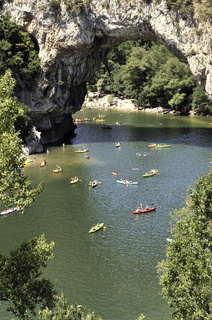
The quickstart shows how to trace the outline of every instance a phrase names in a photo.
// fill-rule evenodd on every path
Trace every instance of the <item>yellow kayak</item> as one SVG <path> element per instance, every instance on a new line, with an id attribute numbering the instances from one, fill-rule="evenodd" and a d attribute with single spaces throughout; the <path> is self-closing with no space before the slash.
<path id="1" fill-rule="evenodd" d="M 148 147 L 151 148 L 156 147 L 156 144 L 149 144 Z"/>
<path id="2" fill-rule="evenodd" d="M 71 178 L 70 183 L 73 184 L 77 183 L 79 180 L 79 178 L 77 177 L 73 178 Z"/>
<path id="3" fill-rule="evenodd" d="M 103 228 L 104 227 L 104 223 L 99 223 L 95 225 L 89 230 L 89 233 L 92 233 L 97 231 Z"/>
<path id="4" fill-rule="evenodd" d="M 42 167 L 44 167 L 46 165 L 46 161 L 42 161 L 39 166 Z"/>
<path id="5" fill-rule="evenodd" d="M 90 151 L 87 149 L 83 149 L 79 150 L 76 150 L 75 153 L 84 153 Z"/>
<path id="6" fill-rule="evenodd" d="M 62 172 L 62 168 L 57 168 L 52 171 L 55 173 L 57 173 Z"/>

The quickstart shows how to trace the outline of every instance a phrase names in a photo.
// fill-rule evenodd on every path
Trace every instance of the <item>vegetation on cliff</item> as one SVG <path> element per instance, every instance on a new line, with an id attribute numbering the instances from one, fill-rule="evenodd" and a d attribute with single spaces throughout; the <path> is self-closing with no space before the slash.
<path id="1" fill-rule="evenodd" d="M 114 48 L 107 56 L 103 63 L 99 72 L 90 82 L 87 90 L 112 93 L 119 96 L 130 97 L 135 100 L 135 104 L 140 107 L 156 107 L 160 106 L 164 108 L 170 108 L 178 111 L 182 113 L 186 113 L 191 109 L 197 112 L 207 114 L 212 113 L 212 104 L 206 97 L 204 92 L 199 86 L 195 78 L 191 73 L 189 68 L 186 64 L 179 61 L 165 46 L 152 43 L 144 43 L 141 41 L 128 41 Z"/>
<path id="2" fill-rule="evenodd" d="M 9 15 L 2 15 L 0 12 L 0 75 L 4 74 L 8 68 L 12 70 L 14 78 L 22 80 L 26 86 L 31 87 L 32 83 L 31 79 L 35 78 L 40 70 L 40 62 L 38 56 L 38 49 L 36 43 L 29 33 L 23 31 L 19 28 L 15 22 L 11 21 Z"/>

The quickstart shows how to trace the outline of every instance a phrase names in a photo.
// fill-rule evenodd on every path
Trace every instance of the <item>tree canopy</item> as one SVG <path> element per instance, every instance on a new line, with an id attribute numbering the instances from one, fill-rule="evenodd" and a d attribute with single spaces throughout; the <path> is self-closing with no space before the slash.
<path id="1" fill-rule="evenodd" d="M 18 317 L 25 320 L 32 319 L 32 316 L 35 315 L 36 307 L 39 305 L 41 309 L 46 307 L 53 308 L 54 304 L 54 296 L 55 292 L 52 283 L 48 280 L 41 277 L 42 273 L 41 268 L 45 268 L 47 265 L 47 261 L 53 257 L 52 251 L 54 243 L 47 244 L 44 234 L 29 241 L 25 242 L 17 249 L 11 252 L 9 256 L 0 254 L 0 300 L 9 302 L 9 311 L 11 311 Z"/>
<path id="2" fill-rule="evenodd" d="M 196 112 L 208 114 L 212 112 L 212 104 L 207 98 L 204 92 L 199 86 L 195 78 L 192 74 L 187 64 L 181 62 L 164 46 L 149 42 L 147 43 L 140 41 L 127 41 L 109 52 L 101 67 L 100 71 L 88 85 L 88 90 L 93 91 L 97 91 L 105 93 L 112 93 L 119 96 L 130 97 L 136 101 L 137 106 L 142 107 L 150 106 L 155 107 L 160 106 L 164 108 L 170 108 L 181 113 L 186 113 L 192 109 Z"/>
<path id="3" fill-rule="evenodd" d="M 22 169 L 25 158 L 22 156 L 20 132 L 16 130 L 15 125 L 18 118 L 25 115 L 27 111 L 26 106 L 20 103 L 13 93 L 15 81 L 12 77 L 12 73 L 9 69 L 0 79 L 0 124 L 1 122 L 0 132 L 0 199 L 7 208 L 15 206 L 23 209 L 29 205 L 35 198 L 37 194 L 41 192 L 43 186 L 42 182 L 35 186 L 28 180 Z"/>
<path id="4" fill-rule="evenodd" d="M 3 75 L 7 69 L 11 69 L 13 71 L 13 75 L 18 78 L 19 77 L 24 81 L 26 85 L 31 85 L 30 79 L 38 73 L 40 69 L 40 62 L 38 56 L 38 47 L 36 43 L 29 33 L 22 31 L 18 25 L 15 22 L 11 21 L 9 15 L 3 15 L 0 11 L 0 75 Z"/>
<path id="5" fill-rule="evenodd" d="M 162 292 L 165 298 L 167 298 L 169 305 L 173 308 L 172 317 L 177 320 L 207 320 L 211 319 L 212 309 L 212 241 L 212 173 L 212 167 L 208 174 L 202 174 L 193 189 L 189 188 L 189 195 L 186 200 L 186 207 L 180 210 L 174 210 L 172 230 L 173 238 L 166 252 L 166 259 L 161 262 L 158 269 L 160 276 L 160 282 L 162 285 Z"/>

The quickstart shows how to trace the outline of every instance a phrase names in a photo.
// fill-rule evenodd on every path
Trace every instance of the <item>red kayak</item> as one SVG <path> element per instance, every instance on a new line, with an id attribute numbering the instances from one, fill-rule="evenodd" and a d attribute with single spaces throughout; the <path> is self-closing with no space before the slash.
<path id="1" fill-rule="evenodd" d="M 147 213 L 148 212 L 156 210 L 156 207 L 150 207 L 152 208 L 149 207 L 144 209 L 139 209 L 139 208 L 134 211 L 133 210 L 133 214 Z"/>

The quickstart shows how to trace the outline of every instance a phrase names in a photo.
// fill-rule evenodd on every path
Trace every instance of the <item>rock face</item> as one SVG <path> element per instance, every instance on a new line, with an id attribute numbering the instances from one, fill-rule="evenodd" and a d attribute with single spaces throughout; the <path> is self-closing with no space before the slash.
<path id="1" fill-rule="evenodd" d="M 157 1 L 127 0 L 97 0 L 85 1 L 86 5 L 77 6 L 77 0 L 65 1 L 72 3 L 69 9 L 62 0 L 54 1 L 58 4 L 54 7 L 51 0 L 14 0 L 5 3 L 3 9 L 11 14 L 13 20 L 24 30 L 30 33 L 38 44 L 42 70 L 35 84 L 33 92 L 23 90 L 20 94 L 20 99 L 31 107 L 34 124 L 38 130 L 42 132 L 41 139 L 42 143 L 53 142 L 63 138 L 65 134 L 73 130 L 71 126 L 72 114 L 80 109 L 86 94 L 86 82 L 98 69 L 108 50 L 126 40 L 151 40 L 165 45 L 182 61 L 187 62 L 191 70 L 205 91 L 208 97 L 212 100 L 212 58 L 211 54 L 212 38 L 212 28 L 209 22 L 201 22 L 195 13 L 193 17 L 186 17 L 178 12 L 168 10 L 165 0 Z"/>

